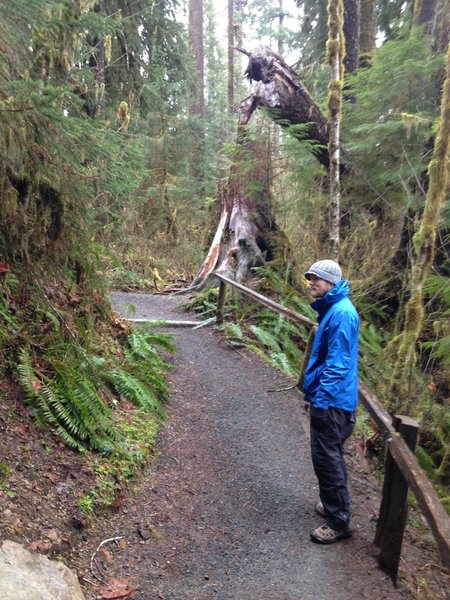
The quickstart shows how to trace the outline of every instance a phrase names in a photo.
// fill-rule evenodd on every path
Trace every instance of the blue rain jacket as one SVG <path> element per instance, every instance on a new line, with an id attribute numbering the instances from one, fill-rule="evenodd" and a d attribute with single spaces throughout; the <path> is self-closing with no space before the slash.
<path id="1" fill-rule="evenodd" d="M 330 406 L 348 411 L 355 411 L 358 400 L 358 344 L 359 318 L 355 308 L 348 297 L 350 290 L 348 280 L 341 280 L 322 297 L 313 302 L 311 306 L 318 314 L 318 325 L 305 375 L 303 388 L 306 400 L 312 402 L 313 406 L 320 409 L 328 409 Z"/>

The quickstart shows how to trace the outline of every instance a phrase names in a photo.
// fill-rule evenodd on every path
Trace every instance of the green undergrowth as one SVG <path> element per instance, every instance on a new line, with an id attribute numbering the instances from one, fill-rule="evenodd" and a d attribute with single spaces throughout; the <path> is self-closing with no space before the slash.
<path id="1" fill-rule="evenodd" d="M 84 453 L 92 451 L 109 456 L 129 456 L 128 439 L 124 427 L 118 425 L 117 416 L 125 403 L 136 411 L 144 413 L 157 422 L 165 419 L 163 404 L 170 394 L 166 375 L 171 366 L 167 360 L 167 355 L 174 351 L 172 336 L 149 326 L 134 329 L 113 313 L 101 281 L 90 273 L 88 278 L 81 277 L 79 269 L 61 269 L 51 278 L 47 275 L 28 275 L 22 271 L 10 269 L 0 280 L 0 353 L 4 377 L 22 388 L 24 401 L 38 426 L 51 429 L 69 448 Z"/>
<path id="2" fill-rule="evenodd" d="M 105 511 L 112 507 L 118 508 L 121 502 L 123 486 L 138 475 L 154 454 L 156 439 L 160 424 L 159 420 L 143 409 L 121 415 L 116 422 L 116 426 L 124 440 L 121 451 L 109 456 L 98 454 L 90 454 L 86 462 L 86 466 L 94 477 L 94 483 L 87 489 L 82 491 L 77 498 L 77 505 L 81 512 L 88 517 L 100 511 Z"/>
<path id="3" fill-rule="evenodd" d="M 136 328 L 114 314 L 101 281 L 91 271 L 86 279 L 71 269 L 59 270 L 52 279 L 47 273 L 29 276 L 14 266 L 0 277 L 0 354 L 3 378 L 22 389 L 18 398 L 22 398 L 39 430 L 49 430 L 70 449 L 82 455 L 93 482 L 89 489 L 81 490 L 77 502 L 80 509 L 85 515 L 118 502 L 121 486 L 138 474 L 154 452 L 157 431 L 166 418 L 164 404 L 171 394 L 167 374 L 172 367 L 168 356 L 175 351 L 172 335 L 161 331 L 149 324 Z"/>
<path id="4" fill-rule="evenodd" d="M 120 354 L 106 356 L 84 353 L 78 363 L 73 355 L 68 359 L 71 348 L 67 346 L 65 358 L 61 353 L 46 356 L 45 368 L 39 368 L 39 364 L 29 348 L 21 348 L 19 353 L 18 378 L 25 395 L 25 401 L 38 425 L 49 425 L 66 445 L 78 451 L 94 450 L 104 454 L 123 456 L 128 456 L 127 438 L 122 427 L 118 427 L 114 414 L 121 401 L 126 400 L 143 412 L 152 414 L 155 419 L 163 420 L 166 416 L 161 403 L 169 397 L 169 389 L 164 374 L 171 366 L 159 353 L 156 348 L 161 345 L 165 351 L 174 351 L 169 335 L 143 329 L 132 331 L 127 337 Z"/>

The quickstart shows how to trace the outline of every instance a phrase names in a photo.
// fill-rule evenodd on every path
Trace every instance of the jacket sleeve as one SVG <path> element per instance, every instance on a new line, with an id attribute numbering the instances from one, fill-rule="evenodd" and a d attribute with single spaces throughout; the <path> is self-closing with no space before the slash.
<path id="1" fill-rule="evenodd" d="M 320 376 L 320 382 L 314 400 L 314 404 L 317 408 L 326 409 L 329 407 L 331 401 L 341 396 L 343 392 L 343 383 L 346 379 L 350 371 L 354 368 L 353 364 L 354 358 L 353 345 L 357 344 L 358 336 L 358 317 L 347 312 L 340 312 L 332 317 L 328 329 L 327 352 L 323 369 Z"/>

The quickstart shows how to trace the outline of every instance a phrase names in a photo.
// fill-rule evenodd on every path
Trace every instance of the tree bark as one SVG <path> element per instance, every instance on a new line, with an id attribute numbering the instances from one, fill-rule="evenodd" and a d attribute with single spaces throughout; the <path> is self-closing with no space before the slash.
<path id="1" fill-rule="evenodd" d="M 438 0 L 415 0 L 412 25 L 415 27 L 421 27 L 426 25 L 427 34 L 431 37 L 433 36 L 434 30 L 436 23 L 437 8 L 439 3 Z"/>
<path id="2" fill-rule="evenodd" d="M 227 185 L 219 187 L 219 197 L 221 205 L 221 215 L 219 224 L 206 258 L 200 270 L 194 279 L 189 289 L 201 289 L 207 285 L 216 285 L 216 281 L 211 282 L 210 275 L 214 270 L 239 282 L 245 281 L 252 267 L 265 265 L 264 251 L 272 253 L 269 231 L 275 231 L 276 227 L 270 217 L 270 205 L 265 177 L 267 173 L 267 148 L 261 148 L 261 144 L 252 140 L 247 125 L 254 109 L 248 97 L 240 106 L 236 145 Z"/>
<path id="3" fill-rule="evenodd" d="M 359 67 L 363 68 L 371 66 L 372 60 L 372 55 L 376 48 L 377 14 L 376 0 L 361 0 L 360 15 L 359 51 Z"/>
<path id="4" fill-rule="evenodd" d="M 251 114 L 259 105 L 268 109 L 273 119 L 283 127 L 298 124 L 304 124 L 307 128 L 304 138 L 316 144 L 314 152 L 317 159 L 328 169 L 329 165 L 328 147 L 328 128 L 326 119 L 297 75 L 283 60 L 283 59 L 266 46 L 260 46 L 250 53 L 246 74 L 249 80 L 258 82 L 254 91 L 246 101 Z"/>
<path id="5" fill-rule="evenodd" d="M 196 87 L 196 93 L 194 102 L 192 106 L 192 112 L 197 115 L 203 120 L 205 112 L 204 85 L 204 56 L 203 33 L 203 0 L 189 0 L 189 41 L 190 49 L 193 59 L 197 84 Z"/>
<path id="6" fill-rule="evenodd" d="M 228 37 L 228 70 L 227 93 L 227 101 L 228 113 L 230 116 L 234 114 L 234 0 L 228 0 L 228 29 L 227 33 Z"/>
<path id="7" fill-rule="evenodd" d="M 438 52 L 445 52 L 450 42 L 450 0 L 442 0 L 442 6 L 440 12 L 440 25 L 441 23 L 440 31 L 438 35 L 438 39 L 436 44 L 436 48 Z"/>
<path id="8" fill-rule="evenodd" d="M 360 0 L 344 0 L 344 19 L 343 26 L 345 42 L 345 53 L 344 62 L 345 72 L 352 74 L 356 73 L 358 68 L 359 54 L 360 13 Z"/>

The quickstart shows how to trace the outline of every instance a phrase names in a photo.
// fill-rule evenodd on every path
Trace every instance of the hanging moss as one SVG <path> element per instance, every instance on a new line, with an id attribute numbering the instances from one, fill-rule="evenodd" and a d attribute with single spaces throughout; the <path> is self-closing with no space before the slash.
<path id="1" fill-rule="evenodd" d="M 336 56 L 338 56 L 339 52 L 339 46 L 340 48 L 339 40 L 336 38 L 332 39 L 327 41 L 327 51 L 328 61 L 330 65 L 334 62 Z"/>
<path id="2" fill-rule="evenodd" d="M 447 54 L 446 79 L 444 85 L 441 106 L 441 118 L 439 131 L 437 136 L 432 160 L 429 165 L 429 188 L 426 198 L 424 211 L 419 228 L 413 238 L 414 258 L 410 284 L 411 296 L 406 306 L 404 328 L 400 338 L 395 366 L 390 387 L 390 406 L 395 411 L 410 414 L 414 412 L 409 400 L 411 381 L 411 374 L 416 364 L 416 347 L 422 328 L 424 315 L 423 300 L 423 285 L 433 262 L 436 234 L 447 188 L 450 141 L 450 46 Z"/>

